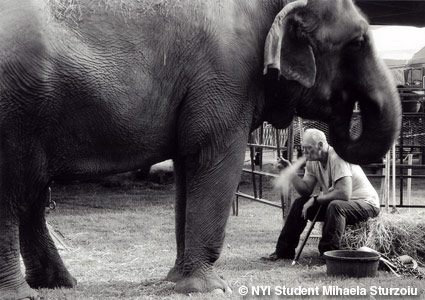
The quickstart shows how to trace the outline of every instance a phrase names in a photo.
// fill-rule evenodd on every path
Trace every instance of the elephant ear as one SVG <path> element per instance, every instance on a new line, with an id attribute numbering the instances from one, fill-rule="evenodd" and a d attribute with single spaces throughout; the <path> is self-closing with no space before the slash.
<path id="1" fill-rule="evenodd" d="M 273 68 L 278 70 L 280 74 L 288 80 L 294 80 L 308 88 L 314 86 L 316 75 L 316 66 L 313 51 L 307 41 L 295 37 L 290 34 L 288 23 L 289 19 L 288 15 L 298 9 L 307 5 L 307 0 L 297 0 L 297 1 L 287 4 L 276 17 L 268 34 L 265 45 L 264 68 L 264 74 L 267 74 L 269 68 Z"/>

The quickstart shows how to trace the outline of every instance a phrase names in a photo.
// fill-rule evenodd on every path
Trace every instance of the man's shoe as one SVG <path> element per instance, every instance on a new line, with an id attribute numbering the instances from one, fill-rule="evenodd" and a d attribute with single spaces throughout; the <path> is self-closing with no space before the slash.
<path id="1" fill-rule="evenodd" d="M 270 256 L 261 257 L 262 260 L 272 261 L 276 261 L 282 259 L 293 259 L 294 257 L 294 255 L 290 256 L 291 255 L 279 255 L 275 252 L 274 252 L 269 255 Z"/>
<path id="2" fill-rule="evenodd" d="M 262 260 L 271 261 L 275 261 L 280 259 L 276 253 L 277 252 L 274 252 L 270 254 L 271 255 L 261 257 Z"/>

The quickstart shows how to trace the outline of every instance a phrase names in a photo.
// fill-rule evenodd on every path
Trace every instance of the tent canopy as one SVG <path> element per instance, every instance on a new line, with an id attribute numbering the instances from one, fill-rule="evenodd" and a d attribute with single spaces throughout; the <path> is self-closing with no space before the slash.
<path id="1" fill-rule="evenodd" d="M 399 25 L 408 26 L 425 27 L 425 0 L 401 0 L 397 1 L 377 0 L 355 0 L 357 6 L 365 13 L 369 20 L 370 24 L 375 25 Z"/>
<path id="2" fill-rule="evenodd" d="M 425 47 L 422 48 L 422 49 L 415 53 L 411 59 L 407 62 L 409 65 L 420 64 L 420 65 L 425 64 Z"/>

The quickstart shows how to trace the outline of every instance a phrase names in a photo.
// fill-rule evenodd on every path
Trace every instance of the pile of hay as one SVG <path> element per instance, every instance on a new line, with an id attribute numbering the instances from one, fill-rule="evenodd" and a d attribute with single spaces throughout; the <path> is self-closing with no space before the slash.
<path id="1" fill-rule="evenodd" d="M 417 213 L 409 213 L 407 212 L 395 214 L 382 212 L 377 218 L 367 220 L 351 227 L 347 227 L 342 240 L 343 247 L 350 249 L 355 249 L 364 246 L 374 249 L 390 257 L 404 255 L 408 255 L 415 259 L 420 263 L 425 264 L 425 212 Z"/>

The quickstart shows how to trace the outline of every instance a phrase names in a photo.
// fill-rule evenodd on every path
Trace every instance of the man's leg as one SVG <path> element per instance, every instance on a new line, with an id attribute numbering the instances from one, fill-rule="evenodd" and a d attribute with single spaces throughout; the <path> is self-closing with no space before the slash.
<path id="1" fill-rule="evenodd" d="M 306 226 L 307 222 L 302 216 L 302 211 L 304 204 L 308 201 L 310 197 L 301 197 L 296 199 L 295 199 L 290 208 L 290 210 L 284 225 L 277 242 L 275 253 L 278 258 L 282 258 L 293 259 L 295 255 L 295 250 L 299 242 L 300 236 Z M 314 209 L 310 209 L 309 212 Z"/>
<path id="2" fill-rule="evenodd" d="M 325 251 L 334 250 L 338 250 L 340 247 L 341 239 L 346 225 L 353 225 L 359 222 L 375 217 L 379 214 L 379 209 L 361 200 L 352 200 L 348 201 L 338 200 L 334 200 L 327 206 L 323 227 L 322 239 L 319 244 L 319 250 L 322 255 Z"/>

